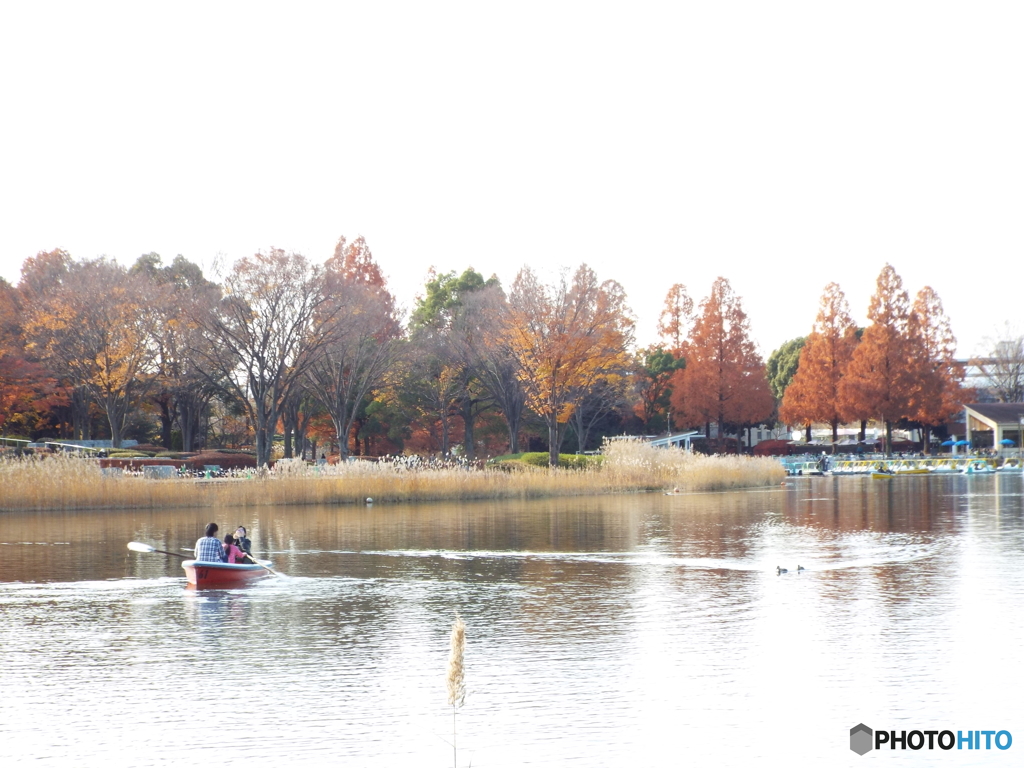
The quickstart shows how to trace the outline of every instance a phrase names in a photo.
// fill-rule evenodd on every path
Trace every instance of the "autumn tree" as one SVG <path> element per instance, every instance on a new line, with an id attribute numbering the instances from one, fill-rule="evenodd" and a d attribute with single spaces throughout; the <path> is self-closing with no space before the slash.
<path id="1" fill-rule="evenodd" d="M 214 310 L 221 296 L 219 287 L 207 279 L 198 265 L 179 255 L 165 267 L 159 254 L 149 253 L 140 256 L 130 270 L 130 274 L 144 277 L 149 281 L 150 301 L 155 314 L 152 339 L 156 377 L 149 399 L 156 405 L 161 431 L 161 441 L 165 448 L 172 449 L 172 427 L 177 425 L 183 451 L 193 451 L 201 437 L 204 415 L 212 398 L 221 391 L 200 368 L 200 361 L 190 352 L 202 342 L 200 326 L 194 318 Z"/>
<path id="2" fill-rule="evenodd" d="M 666 296 L 663 309 L 660 314 L 657 328 L 663 343 L 676 358 L 683 357 L 683 347 L 693 319 L 694 304 L 687 292 L 685 284 L 677 283 L 670 288 Z"/>
<path id="3" fill-rule="evenodd" d="M 203 331 L 202 341 L 191 350 L 212 382 L 222 385 L 247 413 L 255 429 L 257 464 L 264 467 L 270 460 L 274 433 L 282 407 L 297 382 L 301 381 L 334 329 L 322 269 L 312 265 L 302 255 L 273 250 L 238 260 L 224 282 L 224 296 L 213 313 L 199 313 L 194 319 Z"/>
<path id="4" fill-rule="evenodd" d="M 924 445 L 931 451 L 929 435 L 931 428 L 944 424 L 962 408 L 965 371 L 962 364 L 955 359 L 956 343 L 948 317 L 945 313 L 940 298 L 930 286 L 925 286 L 916 295 L 910 314 L 908 328 L 911 345 L 915 358 L 912 362 L 916 372 L 916 384 L 910 417 L 922 426 Z"/>
<path id="5" fill-rule="evenodd" d="M 110 259 L 101 258 L 71 264 L 66 280 L 42 294 L 40 302 L 31 304 L 26 315 L 25 329 L 32 348 L 64 375 L 88 390 L 107 418 L 113 447 L 120 447 L 128 420 L 153 381 L 153 350 L 151 340 L 155 317 L 145 278 L 130 274 Z"/>
<path id="6" fill-rule="evenodd" d="M 0 434 L 7 434 L 13 423 L 19 422 L 22 427 L 26 426 L 26 418 L 35 411 L 42 398 L 43 390 L 50 386 L 44 371 L 39 365 L 27 359 L 25 355 L 23 335 L 19 318 L 21 314 L 17 292 L 9 283 L 0 277 Z"/>
<path id="7" fill-rule="evenodd" d="M 716 280 L 708 297 L 703 300 L 686 347 L 686 368 L 675 373 L 672 403 L 678 421 L 686 423 L 704 423 L 706 434 L 710 435 L 710 422 L 718 423 L 720 434 L 724 434 L 728 425 L 747 426 L 759 423 L 771 415 L 774 405 L 765 376 L 764 363 L 750 337 L 748 320 L 739 300 L 724 277 Z"/>
<path id="8" fill-rule="evenodd" d="M 890 264 L 886 264 L 876 280 L 876 291 L 871 298 L 868 314 L 870 322 L 855 350 L 839 389 L 840 409 L 849 418 L 863 419 L 880 418 L 885 424 L 885 452 L 891 452 L 892 428 L 894 422 L 911 416 L 914 410 L 912 400 L 917 385 L 914 361 L 919 358 L 909 336 L 910 302 L 901 279 Z"/>
<path id="9" fill-rule="evenodd" d="M 508 437 L 508 452 L 514 454 L 519 452 L 519 432 L 526 408 L 526 394 L 518 375 L 518 368 L 516 361 L 504 339 L 502 322 L 506 311 L 507 300 L 501 286 L 495 283 L 463 296 L 464 310 L 467 317 L 474 318 L 482 333 L 474 337 L 479 344 L 475 347 L 476 372 L 499 412 L 506 425 Z"/>
<path id="10" fill-rule="evenodd" d="M 627 348 L 632 338 L 634 322 L 626 304 L 623 288 L 614 281 L 598 282 L 596 274 L 587 265 L 581 265 L 570 279 L 564 271 L 556 286 L 545 286 L 529 267 L 524 267 L 513 282 L 504 316 L 503 333 L 506 345 L 517 366 L 530 408 L 543 419 L 548 429 L 549 464 L 557 467 L 562 428 L 572 415 L 576 402 L 600 380 L 608 374 L 625 370 L 628 364 Z"/>
<path id="11" fill-rule="evenodd" d="M 393 296 L 387 288 L 385 279 L 363 237 L 349 243 L 340 237 L 333 256 L 326 262 L 324 287 L 326 299 L 316 321 L 324 323 L 328 332 L 320 353 L 312 358 L 307 373 L 311 393 L 324 407 L 334 424 L 342 457 L 349 455 L 349 437 L 366 401 L 394 364 L 401 347 L 402 330 Z M 298 428 L 300 399 L 295 399 L 295 424 Z"/>
<path id="12" fill-rule="evenodd" d="M 41 252 L 23 262 L 20 279 L 17 287 L 19 303 L 26 308 L 37 308 L 45 306 L 64 290 L 68 288 L 74 262 L 70 254 L 62 249 L 57 249 L 47 252 Z M 70 438 L 84 440 L 91 439 L 91 422 L 90 411 L 92 396 L 85 382 L 79 379 L 74 372 L 62 364 L 58 356 L 48 355 L 44 336 L 37 339 L 25 338 L 26 354 L 29 360 L 41 363 L 53 378 L 58 389 L 64 393 L 70 426 Z"/>
<path id="13" fill-rule="evenodd" d="M 838 442 L 838 426 L 845 421 L 846 413 L 840 393 L 841 384 L 857 347 L 857 329 L 850 315 L 847 301 L 838 284 L 830 282 L 825 288 L 820 301 L 819 310 L 812 330 L 800 352 L 797 370 L 784 394 L 779 412 L 780 417 L 785 423 L 810 425 L 813 421 L 827 423 L 831 426 L 833 445 Z"/>

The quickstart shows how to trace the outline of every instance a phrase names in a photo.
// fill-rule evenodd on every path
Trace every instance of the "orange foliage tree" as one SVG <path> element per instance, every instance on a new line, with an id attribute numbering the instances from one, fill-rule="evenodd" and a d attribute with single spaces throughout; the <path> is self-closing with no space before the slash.
<path id="1" fill-rule="evenodd" d="M 29 305 L 26 313 L 25 330 L 29 349 L 53 366 L 54 372 L 86 387 L 107 418 L 113 447 L 119 447 L 129 418 L 153 381 L 154 350 L 151 343 L 155 318 L 151 288 L 144 276 L 129 275 L 123 267 L 104 257 L 93 260 L 72 263 L 64 280 L 42 293 L 39 301 Z"/>
<path id="2" fill-rule="evenodd" d="M 930 449 L 929 431 L 932 427 L 942 425 L 962 407 L 964 392 L 962 385 L 965 375 L 964 366 L 955 360 L 956 340 L 939 297 L 930 286 L 926 286 L 916 295 L 909 319 L 909 334 L 916 357 L 915 363 L 917 387 L 913 400 L 911 417 L 922 425 L 924 445 Z"/>
<path id="3" fill-rule="evenodd" d="M 918 385 L 915 361 L 921 358 L 909 334 L 910 312 L 909 296 L 903 288 L 902 280 L 891 265 L 886 264 L 877 278 L 875 294 L 871 298 L 868 314 L 870 323 L 854 353 L 840 388 L 840 410 L 850 418 L 863 419 L 880 418 L 885 424 L 885 452 L 891 452 L 892 426 L 894 422 L 912 416 L 914 394 Z"/>
<path id="4" fill-rule="evenodd" d="M 577 401 L 605 377 L 625 370 L 629 362 L 626 349 L 632 339 L 634 323 L 621 286 L 614 281 L 598 282 L 595 272 L 584 264 L 577 269 L 570 282 L 565 272 L 556 286 L 544 286 L 529 267 L 523 267 L 514 281 L 504 313 L 503 337 L 523 384 L 529 406 L 546 422 L 549 439 L 549 464 L 557 466 L 562 426 L 570 419 Z"/>
<path id="5" fill-rule="evenodd" d="M 18 321 L 19 311 L 17 304 L 17 295 L 13 287 L 0 277 L 0 434 L 7 434 L 14 414 L 31 410 L 37 396 L 33 384 L 42 371 L 35 365 L 25 359 L 20 325 Z"/>
<path id="6" fill-rule="evenodd" d="M 51 301 L 51 297 L 67 287 L 70 279 L 73 263 L 71 255 L 64 250 L 56 249 L 49 252 L 40 252 L 35 256 L 27 258 L 23 263 L 17 290 L 21 307 L 29 308 L 42 306 Z M 54 377 L 57 387 L 65 393 L 67 419 L 60 418 L 61 423 L 70 422 L 70 429 L 67 434 L 62 428 L 62 436 L 69 436 L 75 439 L 91 439 L 91 418 L 90 409 L 92 396 L 87 386 L 75 376 L 73 372 L 53 357 L 46 354 L 46 344 L 36 344 L 26 336 L 25 341 L 29 358 L 44 365 L 45 369 Z M 21 330 L 25 331 L 23 314 Z"/>
<path id="7" fill-rule="evenodd" d="M 710 435 L 710 421 L 718 424 L 720 436 L 728 425 L 747 426 L 758 423 L 771 415 L 775 405 L 765 375 L 764 363 L 750 337 L 748 320 L 740 301 L 725 278 L 719 277 L 712 286 L 710 295 L 700 303 L 700 311 L 686 345 L 686 368 L 676 372 L 671 402 L 679 423 L 705 423 L 706 434 Z"/>
<path id="8" fill-rule="evenodd" d="M 660 336 L 670 352 L 678 359 L 683 353 L 683 348 L 693 317 L 693 301 L 688 294 L 685 285 L 676 282 L 669 290 L 666 296 L 663 310 L 660 315 L 657 328 Z"/>
<path id="9" fill-rule="evenodd" d="M 838 439 L 838 427 L 845 419 L 840 392 L 840 385 L 857 346 L 856 327 L 849 313 L 848 303 L 838 284 L 830 283 L 826 287 L 821 298 L 819 311 L 812 331 L 801 350 L 798 369 L 792 381 L 785 391 L 779 413 L 781 420 L 791 424 L 799 423 L 824 422 L 831 424 L 833 445 Z"/>

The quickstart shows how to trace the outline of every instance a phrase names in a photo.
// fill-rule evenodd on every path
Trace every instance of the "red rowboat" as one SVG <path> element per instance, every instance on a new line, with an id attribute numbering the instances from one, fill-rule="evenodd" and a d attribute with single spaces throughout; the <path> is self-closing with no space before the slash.
<path id="1" fill-rule="evenodd" d="M 189 583 L 199 588 L 204 587 L 231 587 L 241 585 L 253 580 L 270 575 L 271 571 L 267 567 L 247 563 L 239 564 L 185 560 L 182 564 Z"/>

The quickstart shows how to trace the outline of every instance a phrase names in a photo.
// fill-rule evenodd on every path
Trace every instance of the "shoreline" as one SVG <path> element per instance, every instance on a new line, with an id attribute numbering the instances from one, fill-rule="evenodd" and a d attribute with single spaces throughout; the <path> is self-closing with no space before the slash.
<path id="1" fill-rule="evenodd" d="M 749 489 L 776 486 L 786 478 L 780 463 L 763 458 L 703 456 L 645 446 L 630 446 L 609 453 L 609 458 L 600 469 L 532 468 L 528 471 L 433 469 L 397 470 L 393 467 L 365 464 L 337 466 L 318 473 L 299 467 L 251 478 L 203 479 L 158 479 L 129 476 L 105 477 L 97 467 L 71 457 L 12 460 L 0 463 L 0 512 L 63 511 L 77 510 L 295 506 L 304 505 L 366 505 L 368 499 L 381 506 L 415 503 L 502 500 L 663 493 L 676 489 L 684 493 Z"/>

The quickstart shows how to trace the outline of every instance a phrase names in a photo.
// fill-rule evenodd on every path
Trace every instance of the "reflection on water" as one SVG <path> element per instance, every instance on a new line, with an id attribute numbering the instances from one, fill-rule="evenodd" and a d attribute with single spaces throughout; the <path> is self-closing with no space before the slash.
<path id="1" fill-rule="evenodd" d="M 54 758 L 78 765 L 132 766 L 181 763 L 212 752 L 221 764 L 271 766 L 316 760 L 359 765 L 451 765 L 451 711 L 445 705 L 444 677 L 451 621 L 458 610 L 467 623 L 467 703 L 458 715 L 460 764 L 482 766 L 655 763 L 742 765 L 781 754 L 818 765 L 847 760 L 849 728 L 860 722 L 885 729 L 1014 729 L 1023 714 L 1014 692 L 1024 679 L 1015 649 L 1024 639 L 1021 477 L 985 476 L 893 480 L 806 478 L 766 491 L 688 496 L 642 496 L 463 505 L 220 511 L 214 517 L 225 531 L 245 523 L 258 554 L 269 555 L 282 574 L 236 590 L 187 590 L 178 558 L 127 551 L 130 539 L 185 554 L 208 520 L 209 511 L 4 515 L 0 525 L 0 765 Z M 960 753 L 958 765 L 982 764 L 994 755 Z M 898 763 L 922 756 L 898 751 L 885 756 Z"/>

